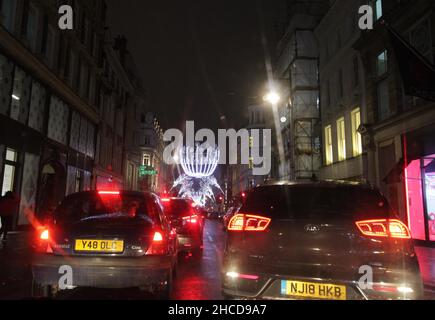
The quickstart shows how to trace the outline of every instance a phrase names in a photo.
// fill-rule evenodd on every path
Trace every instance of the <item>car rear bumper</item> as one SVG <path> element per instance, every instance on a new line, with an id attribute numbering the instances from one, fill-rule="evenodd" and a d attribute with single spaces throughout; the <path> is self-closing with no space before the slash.
<path id="1" fill-rule="evenodd" d="M 201 248 L 202 244 L 203 244 L 202 240 L 200 236 L 188 235 L 179 235 L 181 234 L 177 235 L 178 243 L 178 251 L 181 252 L 189 251 L 195 249 Z"/>
<path id="2" fill-rule="evenodd" d="M 33 256 L 32 265 L 32 272 L 34 281 L 42 285 L 58 285 L 63 275 L 61 267 L 64 266 L 71 267 L 72 274 L 70 286 L 75 287 L 117 288 L 146 287 L 152 285 L 158 285 L 166 281 L 173 265 L 173 258 L 170 256 L 155 256 L 131 258 L 117 257 L 93 257 L 71 256 L 58 256 L 43 254 L 37 254 Z"/>
<path id="3" fill-rule="evenodd" d="M 222 278 L 222 291 L 225 296 L 250 299 L 322 299 L 316 298 L 299 297 L 296 295 L 288 295 L 283 287 L 284 283 L 289 280 L 323 285 L 327 284 L 344 287 L 346 293 L 345 300 L 375 300 L 379 299 L 383 300 L 398 299 L 421 299 L 423 295 L 423 286 L 420 275 L 419 270 L 412 269 L 402 270 L 396 269 L 382 270 L 382 274 L 390 274 L 394 276 L 389 280 L 384 277 L 380 283 L 380 278 L 376 276 L 378 271 L 374 271 L 373 283 L 371 287 L 367 288 L 361 287 L 358 281 L 358 275 L 354 279 L 350 277 L 346 278 L 338 276 L 330 277 L 321 277 L 314 275 L 287 274 L 283 272 L 268 272 L 266 273 L 259 268 L 235 263 L 239 268 L 233 269 L 224 266 Z M 412 292 L 407 293 L 382 291 L 373 287 L 404 288 L 412 289 Z M 398 279 L 406 279 L 406 282 L 399 282 Z M 334 296 L 323 298 L 324 299 L 334 299 Z"/>

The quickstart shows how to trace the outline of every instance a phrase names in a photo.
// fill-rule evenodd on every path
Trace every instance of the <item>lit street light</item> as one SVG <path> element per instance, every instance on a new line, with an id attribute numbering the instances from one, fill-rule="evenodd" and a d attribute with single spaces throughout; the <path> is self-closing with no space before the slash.
<path id="1" fill-rule="evenodd" d="M 263 97 L 263 100 L 272 104 L 272 105 L 276 105 L 280 100 L 280 98 L 279 94 L 273 91 L 271 91 Z"/>

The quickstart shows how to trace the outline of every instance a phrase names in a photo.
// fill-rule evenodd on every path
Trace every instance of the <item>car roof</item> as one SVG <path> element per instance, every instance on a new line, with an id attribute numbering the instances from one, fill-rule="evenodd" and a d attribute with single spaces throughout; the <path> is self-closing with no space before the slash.
<path id="1" fill-rule="evenodd" d="M 312 187 L 351 187 L 367 189 L 374 189 L 374 187 L 369 184 L 361 182 L 354 181 L 338 180 L 316 180 L 318 181 L 308 180 L 293 181 L 285 180 L 278 180 L 276 181 L 269 181 L 264 185 L 256 187 L 259 188 L 273 186 L 279 186 Z"/>
<path id="2" fill-rule="evenodd" d="M 162 198 L 173 200 L 180 201 L 193 202 L 193 200 L 187 198 L 173 197 L 164 197 Z"/>

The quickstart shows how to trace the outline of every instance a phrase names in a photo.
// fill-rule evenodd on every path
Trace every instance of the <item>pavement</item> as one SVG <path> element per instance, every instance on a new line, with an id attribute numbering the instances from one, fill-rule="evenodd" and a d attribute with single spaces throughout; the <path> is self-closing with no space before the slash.
<path id="1" fill-rule="evenodd" d="M 204 236 L 204 253 L 200 256 L 180 256 L 179 266 L 177 276 L 174 280 L 174 288 L 171 300 L 221 300 L 221 271 L 222 259 L 225 243 L 225 234 L 222 230 L 222 226 L 218 221 L 208 220 L 206 224 Z M 0 300 L 15 300 L 26 299 L 31 296 L 31 272 L 30 263 L 31 251 L 29 247 L 31 232 L 11 232 L 7 246 L 3 246 L 0 241 Z M 93 299 L 129 299 L 133 300 L 140 299 L 152 299 L 153 297 L 137 290 L 130 289 L 122 290 L 111 290 L 80 288 L 63 292 L 56 298 L 60 300 Z M 421 247 L 416 247 L 416 251 L 420 264 L 420 268 L 426 291 L 426 299 L 435 300 L 435 248 Z"/>

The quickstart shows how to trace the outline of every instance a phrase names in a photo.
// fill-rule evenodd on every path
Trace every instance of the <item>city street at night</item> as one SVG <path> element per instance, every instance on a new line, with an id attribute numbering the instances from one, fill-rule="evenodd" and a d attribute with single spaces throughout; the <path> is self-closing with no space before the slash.
<path id="1" fill-rule="evenodd" d="M 292 305 L 343 301 L 406 300 L 435 300 L 435 0 L 427 0 L 89 0 L 0 0 L 0 301 L 79 301 L 134 301 L 170 316 L 271 316 Z"/>

